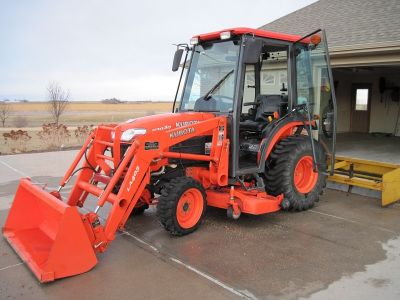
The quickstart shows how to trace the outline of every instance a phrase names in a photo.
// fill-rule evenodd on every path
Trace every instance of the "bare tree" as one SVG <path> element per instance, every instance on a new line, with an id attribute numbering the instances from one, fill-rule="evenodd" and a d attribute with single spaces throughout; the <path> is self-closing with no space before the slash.
<path id="1" fill-rule="evenodd" d="M 48 110 L 52 116 L 54 122 L 58 127 L 59 123 L 59 120 L 61 116 L 64 112 L 69 102 L 69 98 L 70 96 L 69 91 L 64 90 L 60 85 L 59 83 L 55 82 L 50 82 L 47 88 L 49 100 Z"/>
<path id="2" fill-rule="evenodd" d="M 0 101 L 0 121 L 2 122 L 2 126 L 5 127 L 5 123 L 6 121 L 9 117 L 12 109 L 10 104 L 5 101 Z"/>

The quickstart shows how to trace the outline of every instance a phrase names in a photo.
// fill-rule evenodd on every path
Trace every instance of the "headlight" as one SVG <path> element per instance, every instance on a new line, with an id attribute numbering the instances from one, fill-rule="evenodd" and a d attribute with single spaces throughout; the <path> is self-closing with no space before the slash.
<path id="1" fill-rule="evenodd" d="M 146 129 L 142 128 L 132 128 L 134 129 L 129 129 L 123 132 L 121 136 L 121 141 L 125 142 L 129 142 L 130 141 L 137 136 L 143 135 L 147 133 Z M 111 136 L 114 141 L 115 138 L 115 134 L 113 131 Z"/>
<path id="2" fill-rule="evenodd" d="M 134 137 L 146 134 L 146 129 L 140 128 L 135 128 L 133 129 L 129 129 L 123 132 L 121 136 L 121 141 L 127 142 L 132 140 Z"/>

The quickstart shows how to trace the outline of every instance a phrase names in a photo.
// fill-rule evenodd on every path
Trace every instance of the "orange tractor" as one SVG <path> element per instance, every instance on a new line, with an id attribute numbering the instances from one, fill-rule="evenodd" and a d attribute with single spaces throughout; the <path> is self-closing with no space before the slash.
<path id="1" fill-rule="evenodd" d="M 332 147 L 320 141 L 318 107 L 328 102 L 336 104 L 324 32 L 320 30 L 303 37 L 246 28 L 234 28 L 192 37 L 190 45 L 180 43 L 174 56 L 173 71 L 182 70 L 172 113 L 142 117 L 119 124 L 99 125 L 88 138 L 63 178 L 57 191 L 47 191 L 27 179 L 22 178 L 3 230 L 4 236 L 41 282 L 45 282 L 86 272 L 97 264 L 96 254 L 106 250 L 118 230 L 122 230 L 129 217 L 142 213 L 151 205 L 157 205 L 157 215 L 162 226 L 172 235 L 185 235 L 198 229 L 208 205 L 227 210 L 228 217 L 238 219 L 242 213 L 257 215 L 284 210 L 302 211 L 312 207 L 324 188 L 327 174 L 327 153 L 334 154 L 335 125 L 333 129 Z M 73 177 L 73 187 L 67 199 L 62 198 L 60 192 Z M 88 212 L 85 202 L 91 198 L 96 198 L 96 208 Z M 99 217 L 99 209 L 108 213 L 105 219 Z M 336 125 L 334 116 L 330 124 Z"/>

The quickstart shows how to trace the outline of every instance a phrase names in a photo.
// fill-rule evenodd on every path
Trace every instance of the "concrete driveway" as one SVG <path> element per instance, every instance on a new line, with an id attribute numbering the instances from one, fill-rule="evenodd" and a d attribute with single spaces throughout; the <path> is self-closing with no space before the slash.
<path id="1" fill-rule="evenodd" d="M 47 284 L 40 284 L 9 246 L 5 239 L 0 239 L 0 299 L 70 299 L 74 297 L 105 299 L 115 298 L 124 299 L 262 299 L 283 298 L 352 299 L 356 298 L 373 299 L 380 298 L 397 300 L 400 296 L 400 205 L 396 204 L 386 208 L 380 208 L 379 200 L 328 189 L 319 203 L 310 211 L 298 213 L 280 212 L 262 216 L 243 216 L 236 222 L 226 218 L 226 211 L 210 208 L 200 229 L 194 233 L 180 238 L 171 237 L 158 223 L 154 208 L 147 210 L 144 215 L 128 220 L 125 231 L 120 233 L 104 254 L 99 255 L 99 264 L 88 273 Z M 49 187 L 56 187 L 58 181 L 71 162 L 76 151 L 56 152 L 0 156 L 0 224 L 4 223 L 20 177 L 29 175 L 36 182 L 46 182 Z M 94 204 L 87 203 L 89 208 Z M 101 214 L 106 215 L 107 209 Z"/>

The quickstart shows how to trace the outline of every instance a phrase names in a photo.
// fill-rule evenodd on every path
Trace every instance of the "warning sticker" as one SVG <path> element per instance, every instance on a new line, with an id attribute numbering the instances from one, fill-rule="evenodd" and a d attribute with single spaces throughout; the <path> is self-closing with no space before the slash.
<path id="1" fill-rule="evenodd" d="M 145 150 L 155 150 L 159 149 L 159 142 L 155 141 L 153 142 L 145 142 Z"/>

